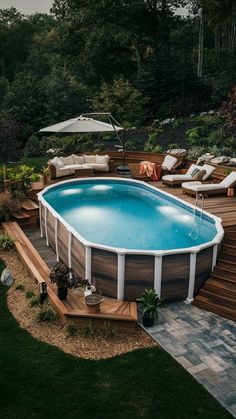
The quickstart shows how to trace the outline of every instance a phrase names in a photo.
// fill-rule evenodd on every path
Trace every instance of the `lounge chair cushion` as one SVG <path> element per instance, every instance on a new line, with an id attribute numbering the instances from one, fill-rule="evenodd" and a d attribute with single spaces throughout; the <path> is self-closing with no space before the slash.
<path id="1" fill-rule="evenodd" d="M 162 164 L 162 168 L 165 169 L 167 169 L 169 172 L 174 167 L 177 162 L 177 158 L 170 155 L 166 155 L 164 160 Z"/>
<path id="2" fill-rule="evenodd" d="M 234 171 L 233 171 L 222 181 L 221 181 L 219 185 L 222 187 L 228 188 L 234 186 L 234 185 L 236 182 L 236 172 Z"/>
<path id="3" fill-rule="evenodd" d="M 193 178 L 189 175 L 185 174 L 181 174 L 179 175 L 166 175 L 162 177 L 162 180 L 165 180 L 171 182 L 176 181 L 174 180 L 191 181 L 192 179 Z"/>
<path id="4" fill-rule="evenodd" d="M 86 164 L 95 163 L 96 163 L 96 155 L 84 155 L 84 160 Z"/>
<path id="5" fill-rule="evenodd" d="M 84 156 L 78 156 L 74 154 L 72 154 L 73 159 L 75 164 L 83 164 L 85 163 Z"/>
<path id="6" fill-rule="evenodd" d="M 202 168 L 201 169 L 205 170 L 206 172 L 207 173 L 203 176 L 202 180 L 204 180 L 208 179 L 215 170 L 215 167 L 212 166 L 207 164 L 205 164 L 201 167 L 202 166 L 198 166 Z"/>
<path id="7" fill-rule="evenodd" d="M 61 159 L 65 166 L 66 165 L 70 165 L 74 164 L 74 161 L 72 155 L 71 156 L 65 157 L 61 157 Z"/>

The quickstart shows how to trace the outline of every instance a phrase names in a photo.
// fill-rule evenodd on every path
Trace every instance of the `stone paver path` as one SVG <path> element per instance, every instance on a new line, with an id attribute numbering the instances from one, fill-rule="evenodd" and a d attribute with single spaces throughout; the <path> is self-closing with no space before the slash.
<path id="1" fill-rule="evenodd" d="M 188 371 L 226 408 L 236 417 L 236 323 L 186 303 L 182 302 L 173 304 L 160 310 L 158 322 L 154 327 L 146 329 L 150 335 Z"/>

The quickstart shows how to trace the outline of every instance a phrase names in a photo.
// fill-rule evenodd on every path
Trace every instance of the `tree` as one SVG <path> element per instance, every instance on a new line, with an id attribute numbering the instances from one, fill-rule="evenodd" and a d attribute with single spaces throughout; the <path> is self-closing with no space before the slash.
<path id="1" fill-rule="evenodd" d="M 137 89 L 133 87 L 129 81 L 121 78 L 116 80 L 112 84 L 108 84 L 104 83 L 101 88 L 99 93 L 92 99 L 92 106 L 93 110 L 99 112 L 103 111 L 110 112 L 123 126 L 128 127 L 132 127 L 132 126 L 140 123 L 140 121 L 144 121 L 145 115 L 144 108 L 145 100 Z"/>
<path id="2" fill-rule="evenodd" d="M 11 160 L 18 160 L 20 156 L 21 152 L 21 148 L 20 135 L 21 128 L 19 124 L 15 119 L 11 118 L 2 118 L 0 121 L 0 151 L 1 149 L 0 158 L 0 163 L 6 164 Z"/>

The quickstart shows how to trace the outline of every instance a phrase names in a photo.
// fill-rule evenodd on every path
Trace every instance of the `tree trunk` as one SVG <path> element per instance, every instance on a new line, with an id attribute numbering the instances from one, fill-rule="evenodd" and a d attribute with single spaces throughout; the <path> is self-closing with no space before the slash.
<path id="1" fill-rule="evenodd" d="M 199 12 L 200 23 L 199 28 L 199 34 L 198 53 L 198 67 L 197 74 L 199 78 L 202 78 L 203 74 L 203 55 L 204 37 L 204 24 L 203 13 L 203 9 L 201 8 Z"/>

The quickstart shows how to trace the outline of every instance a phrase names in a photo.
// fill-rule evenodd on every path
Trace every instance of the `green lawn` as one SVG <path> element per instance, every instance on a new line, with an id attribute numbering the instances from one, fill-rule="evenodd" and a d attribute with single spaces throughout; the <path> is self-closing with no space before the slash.
<path id="1" fill-rule="evenodd" d="M 181 367 L 166 353 L 159 348 L 140 350 L 108 360 L 92 361 L 77 358 L 66 354 L 56 348 L 36 340 L 27 332 L 19 328 L 17 323 L 8 310 L 6 303 L 7 288 L 0 284 L 0 417 L 6 419 L 53 418 L 74 419 L 125 418 L 150 418 L 167 419 L 176 418 L 180 419 L 189 418 L 220 419 L 232 417 Z"/>

